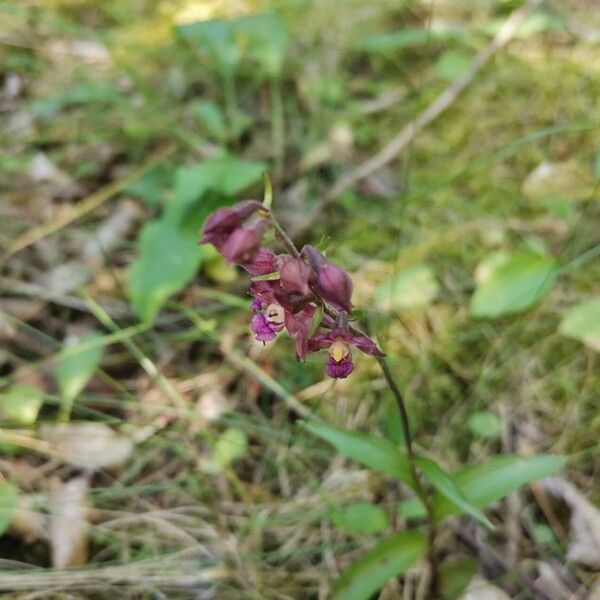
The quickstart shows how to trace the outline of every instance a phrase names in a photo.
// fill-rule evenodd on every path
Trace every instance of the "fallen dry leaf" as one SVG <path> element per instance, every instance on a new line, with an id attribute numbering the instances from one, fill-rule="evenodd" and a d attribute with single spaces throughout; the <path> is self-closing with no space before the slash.
<path id="1" fill-rule="evenodd" d="M 133 452 L 134 444 L 130 438 L 117 433 L 103 423 L 90 422 L 53 425 L 45 425 L 40 428 L 40 436 L 51 444 L 59 457 L 72 465 L 92 471 L 97 469 L 117 466 L 125 462 Z"/>
<path id="2" fill-rule="evenodd" d="M 482 578 L 476 575 L 473 578 L 460 598 L 460 600 L 511 600 L 509 596 L 503 591 L 501 589 Z"/>
<path id="3" fill-rule="evenodd" d="M 592 569 L 600 569 L 600 511 L 587 500 L 575 486 L 560 478 L 548 478 L 542 482 L 548 492 L 556 498 L 560 498 L 571 508 L 570 531 L 570 538 L 566 558 Z"/>
<path id="4" fill-rule="evenodd" d="M 77 477 L 64 484 L 58 484 L 51 497 L 50 542 L 52 553 L 52 563 L 55 568 L 83 565 L 87 562 L 89 529 L 87 503 L 88 481 L 86 477 Z"/>

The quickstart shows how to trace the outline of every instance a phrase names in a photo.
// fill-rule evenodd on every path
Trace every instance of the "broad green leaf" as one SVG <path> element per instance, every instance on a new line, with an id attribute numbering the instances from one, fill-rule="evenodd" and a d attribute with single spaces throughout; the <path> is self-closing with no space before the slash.
<path id="1" fill-rule="evenodd" d="M 16 487 L 6 481 L 0 481 L 0 537 L 7 530 L 18 509 L 19 503 L 19 493 Z"/>
<path id="2" fill-rule="evenodd" d="M 467 424 L 472 433 L 483 438 L 494 438 L 499 436 L 502 430 L 502 424 L 499 418 L 490 411 L 481 411 L 471 415 L 467 421 Z"/>
<path id="3" fill-rule="evenodd" d="M 469 69 L 472 63 L 472 55 L 462 50 L 455 49 L 446 51 L 442 54 L 434 66 L 434 71 L 437 76 L 450 81 L 457 79 L 466 73 Z"/>
<path id="4" fill-rule="evenodd" d="M 459 558 L 446 560 L 439 566 L 439 580 L 440 596 L 445 600 L 454 600 L 461 594 L 468 585 L 476 571 L 476 561 L 468 557 L 463 557 Z"/>
<path id="5" fill-rule="evenodd" d="M 85 387 L 101 361 L 104 349 L 99 342 L 103 337 L 99 332 L 94 332 L 80 339 L 77 344 L 68 347 L 58 360 L 55 372 L 56 379 L 63 398 L 68 401 L 74 400 Z"/>
<path id="6" fill-rule="evenodd" d="M 471 503 L 457 486 L 450 475 L 435 462 L 429 458 L 423 457 L 417 457 L 416 462 L 418 466 L 423 472 L 432 484 L 444 498 L 462 513 L 468 514 L 491 529 L 495 529 L 493 525 L 482 512 L 481 510 Z"/>
<path id="7" fill-rule="evenodd" d="M 375 304 L 380 308 L 386 310 L 401 310 L 425 305 L 434 300 L 439 291 L 439 285 L 431 268 L 423 263 L 406 269 L 380 286 L 375 293 Z"/>
<path id="8" fill-rule="evenodd" d="M 281 73 L 289 37 L 287 29 L 280 17 L 275 12 L 267 12 L 247 15 L 240 18 L 234 23 L 238 37 L 247 54 L 261 69 L 267 75 L 272 77 L 277 76 Z"/>
<path id="9" fill-rule="evenodd" d="M 341 454 L 360 463 L 369 468 L 398 478 L 409 485 L 413 485 L 406 456 L 389 440 L 363 433 L 339 429 L 320 422 L 305 421 L 300 424 L 311 433 L 325 440 L 335 447 Z"/>
<path id="10" fill-rule="evenodd" d="M 468 501 L 473 505 L 479 508 L 485 508 L 531 482 L 557 473 L 565 466 L 565 457 L 554 455 L 520 456 L 516 455 L 505 455 L 496 457 L 481 465 L 472 465 L 461 468 L 453 474 L 454 482 Z M 441 516 L 452 514 L 460 514 L 465 511 L 459 510 L 444 498 L 439 497 L 434 500 L 435 512 Z"/>
<path id="11" fill-rule="evenodd" d="M 333 509 L 331 513 L 331 519 L 335 525 L 351 533 L 358 534 L 374 534 L 386 529 L 389 525 L 389 520 L 385 511 L 379 506 L 365 502 L 360 502 L 340 508 Z"/>
<path id="12" fill-rule="evenodd" d="M 216 442 L 213 452 L 213 457 L 216 465 L 219 469 L 223 469 L 227 467 L 234 461 L 246 455 L 248 443 L 246 435 L 242 431 L 234 429 L 227 429 L 219 438 Z"/>
<path id="13" fill-rule="evenodd" d="M 515 455 L 496 456 L 486 463 L 477 465 L 468 465 L 454 472 L 452 478 L 456 486 L 467 500 L 474 506 L 480 509 L 486 508 L 529 483 L 555 474 L 563 468 L 566 462 L 564 457 L 555 455 L 520 456 Z M 420 518 L 426 515 L 425 509 L 418 498 L 412 498 L 399 504 L 399 512 L 405 518 Z M 440 494 L 436 494 L 434 501 L 434 509 L 439 519 L 445 516 L 463 514 L 463 510 L 454 505 Z"/>
<path id="14" fill-rule="evenodd" d="M 191 234 L 195 235 L 207 216 L 218 207 L 231 204 L 238 193 L 260 180 L 265 169 L 265 163 L 254 161 L 245 161 L 229 154 L 220 154 L 195 165 L 187 166 L 178 168 L 175 177 L 175 188 L 172 200 L 167 204 L 164 218 L 178 227 L 182 227 Z"/>
<path id="15" fill-rule="evenodd" d="M 363 557 L 347 568 L 333 586 L 332 595 L 332 600 L 367 600 L 388 581 L 393 577 L 397 577 L 405 573 L 426 551 L 426 539 L 424 535 L 418 532 L 401 532 L 381 541 Z"/>
<path id="16" fill-rule="evenodd" d="M 567 311 L 562 320 L 559 327 L 559 332 L 563 335 L 577 340 L 600 353 L 600 297 L 588 300 L 573 307 Z"/>
<path id="17" fill-rule="evenodd" d="M 470 312 L 475 317 L 489 317 L 493 318 L 520 312 L 533 306 L 553 287 L 558 270 L 556 261 L 551 258 L 528 251 L 519 251 L 511 256 L 509 260 L 499 266 L 486 281 L 478 285 L 471 299 Z"/>
<path id="18" fill-rule="evenodd" d="M 1 403 L 3 413 L 8 419 L 13 420 L 20 424 L 27 425 L 33 424 L 36 420 L 40 409 L 43 403 L 43 391 L 33 385 L 25 384 L 15 384 L 2 397 Z"/>
<path id="19" fill-rule="evenodd" d="M 138 257 L 130 264 L 128 285 L 130 296 L 134 309 L 142 321 L 149 322 L 153 320 L 168 298 L 183 288 L 194 276 L 201 262 L 203 249 L 196 244 L 196 236 L 181 233 L 173 224 L 162 219 L 146 224 L 142 229 L 138 242 Z"/>
<path id="20" fill-rule="evenodd" d="M 172 166 L 162 163 L 155 165 L 145 172 L 142 177 L 128 186 L 125 191 L 130 195 L 141 198 L 150 205 L 161 205 L 165 202 L 167 194 L 167 190 L 171 184 L 172 176 Z"/>
<path id="21" fill-rule="evenodd" d="M 239 63 L 241 54 L 235 38 L 235 29 L 232 22 L 219 19 L 213 19 L 176 26 L 176 31 L 181 37 L 194 43 L 210 57 L 216 70 L 227 76 L 232 76 Z"/>
<path id="22" fill-rule="evenodd" d="M 226 122 L 222 111 L 217 104 L 208 100 L 199 101 L 194 104 L 194 110 L 197 118 L 202 126 L 213 139 L 220 143 L 226 142 L 228 135 Z"/>

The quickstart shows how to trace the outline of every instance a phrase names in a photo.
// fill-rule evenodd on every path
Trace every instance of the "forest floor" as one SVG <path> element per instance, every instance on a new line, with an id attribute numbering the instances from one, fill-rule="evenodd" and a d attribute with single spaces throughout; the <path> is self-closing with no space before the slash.
<path id="1" fill-rule="evenodd" d="M 368 162 L 469 71 L 519 2 L 239 1 L 0 0 L 0 589 L 8 598 L 109 598 L 153 598 L 328 598 L 331 582 L 381 535 L 406 526 L 401 502 L 407 490 L 337 454 L 297 425 L 299 414 L 312 411 L 333 425 L 399 439 L 397 413 L 376 362 L 364 355 L 350 378 L 333 382 L 324 376 L 322 355 L 297 364 L 287 338 L 264 347 L 250 337 L 247 277 L 195 242 L 205 216 L 225 199 L 262 198 L 262 171 L 269 170 L 275 191 L 274 210 L 302 243 L 328 243 L 327 255 L 353 275 L 356 307 L 367 309 L 370 330 L 384 348 L 407 400 L 416 445 L 450 470 L 503 453 L 565 455 L 567 467 L 554 479 L 525 487 L 487 511 L 497 530 L 487 533 L 466 518 L 456 519 L 438 539 L 441 555 L 459 559 L 500 598 L 592 599 L 600 597 L 600 482 L 600 379 L 598 306 L 573 328 L 564 324 L 569 310 L 600 295 L 600 102 L 600 13 L 594 1 L 545 1 L 472 77 L 444 111 L 378 166 Z M 419 564 L 403 581 L 389 581 L 380 598 L 419 597 Z M 520 304 L 519 291 L 541 260 L 553 275 Z M 477 307 L 474 295 L 511 259 L 515 271 Z M 210 18 L 237 19 L 249 12 L 260 16 L 237 27 L 198 30 L 193 24 Z"/>

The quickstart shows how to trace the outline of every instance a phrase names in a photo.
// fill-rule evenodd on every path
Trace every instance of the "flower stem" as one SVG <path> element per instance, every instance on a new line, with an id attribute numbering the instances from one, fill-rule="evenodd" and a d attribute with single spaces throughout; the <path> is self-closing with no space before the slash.
<path id="1" fill-rule="evenodd" d="M 415 491 L 426 509 L 428 526 L 428 536 L 427 540 L 428 554 L 428 561 L 430 569 L 430 576 L 429 591 L 430 597 L 434 598 L 438 595 L 437 556 L 435 550 L 435 540 L 437 533 L 437 528 L 431 500 L 427 491 L 423 486 L 418 476 L 416 465 L 416 457 L 413 448 L 407 409 L 403 396 L 393 376 L 388 363 L 385 357 L 378 357 L 377 360 L 381 368 L 387 383 L 393 395 L 400 413 L 404 441 L 406 449 L 409 468 L 414 484 Z"/>
<path id="2" fill-rule="evenodd" d="M 436 598 L 438 594 L 438 563 L 435 548 L 435 541 L 437 533 L 437 527 L 431 499 L 428 492 L 419 479 L 416 461 L 416 456 L 413 449 L 408 414 L 404 397 L 394 378 L 388 363 L 385 357 L 378 357 L 377 360 L 398 407 L 400 415 L 409 468 L 415 491 L 426 509 L 428 528 L 427 546 L 428 548 L 427 557 L 430 569 L 429 597 Z M 292 256 L 299 258 L 300 253 L 294 243 L 269 210 L 269 216 L 277 238 Z M 317 304 L 322 306 L 325 313 L 335 319 L 338 315 L 338 311 L 329 306 L 314 294 L 311 300 Z M 349 329 L 354 335 L 365 335 L 359 330 L 350 324 Z"/>

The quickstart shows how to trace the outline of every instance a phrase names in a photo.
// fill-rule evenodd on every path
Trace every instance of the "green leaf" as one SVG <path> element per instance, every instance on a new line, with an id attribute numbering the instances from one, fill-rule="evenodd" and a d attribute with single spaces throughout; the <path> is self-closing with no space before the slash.
<path id="1" fill-rule="evenodd" d="M 220 143 L 226 142 L 228 137 L 227 125 L 222 110 L 214 102 L 207 100 L 199 101 L 194 104 L 194 111 L 200 123 L 208 134 L 215 140 Z"/>
<path id="2" fill-rule="evenodd" d="M 381 507 L 365 502 L 360 502 L 341 508 L 336 508 L 332 510 L 331 515 L 332 520 L 335 525 L 351 533 L 358 534 L 374 534 L 386 529 L 389 525 L 389 520 L 386 513 Z"/>
<path id="3" fill-rule="evenodd" d="M 484 438 L 494 438 L 499 436 L 502 430 L 502 424 L 499 418 L 490 411 L 481 411 L 471 415 L 467 421 L 467 425 L 474 435 Z"/>
<path id="4" fill-rule="evenodd" d="M 310 337 L 314 336 L 317 330 L 320 325 L 323 318 L 324 312 L 323 305 L 319 304 L 317 307 L 311 321 L 310 332 Z"/>
<path id="5" fill-rule="evenodd" d="M 476 561 L 471 558 L 464 557 L 454 559 L 450 559 L 442 563 L 439 568 L 439 585 L 441 597 L 445 600 L 454 600 L 461 594 L 468 585 L 476 571 Z"/>
<path id="6" fill-rule="evenodd" d="M 213 458 L 217 467 L 221 470 L 227 467 L 236 460 L 245 456 L 247 451 L 248 442 L 245 433 L 239 430 L 233 429 L 228 429 L 218 438 L 213 451 Z"/>
<path id="7" fill-rule="evenodd" d="M 420 558 L 426 553 L 426 539 L 424 535 L 418 532 L 401 532 L 381 541 L 363 557 L 346 569 L 335 583 L 332 592 L 332 600 L 367 600 L 388 581 L 392 578 L 403 574 Z"/>
<path id="8" fill-rule="evenodd" d="M 176 31 L 180 37 L 194 43 L 210 57 L 214 64 L 215 69 L 226 76 L 232 76 L 239 64 L 241 53 L 236 41 L 234 25 L 229 21 L 218 19 L 213 19 L 176 26 Z"/>
<path id="9" fill-rule="evenodd" d="M 18 489 L 7 481 L 0 481 L 0 535 L 3 535 L 8 528 L 18 509 L 19 503 L 19 494 Z"/>
<path id="10" fill-rule="evenodd" d="M 486 463 L 466 466 L 452 473 L 452 478 L 456 486 L 467 500 L 474 506 L 480 509 L 486 508 L 529 483 L 555 474 L 563 468 L 566 462 L 565 457 L 554 455 L 521 456 L 515 455 L 496 456 Z M 400 503 L 398 507 L 401 515 L 405 518 L 421 518 L 426 516 L 425 508 L 418 498 L 412 498 Z M 453 515 L 459 515 L 465 512 L 438 493 L 435 497 L 433 502 L 434 510 L 438 518 Z"/>
<path id="11" fill-rule="evenodd" d="M 384 401 L 381 406 L 382 413 L 380 425 L 384 433 L 385 437 L 397 445 L 403 444 L 404 436 L 401 415 L 397 403 L 393 397 L 389 396 Z"/>
<path id="12" fill-rule="evenodd" d="M 330 426 L 324 423 L 312 421 L 302 421 L 300 425 L 313 434 L 325 440 L 335 447 L 341 454 L 360 463 L 369 468 L 398 478 L 412 487 L 413 483 L 406 456 L 391 442 L 383 438 L 372 436 L 364 433 L 347 431 Z"/>
<path id="13" fill-rule="evenodd" d="M 567 311 L 562 320 L 559 327 L 559 332 L 563 335 L 577 340 L 600 353 L 600 297 L 588 300 L 573 307 Z"/>
<path id="14" fill-rule="evenodd" d="M 375 293 L 375 305 L 384 310 L 401 310 L 425 305 L 434 300 L 439 291 L 439 285 L 431 268 L 423 263 L 406 269 L 380 286 Z"/>
<path id="15" fill-rule="evenodd" d="M 454 482 L 468 501 L 478 508 L 485 508 L 531 482 L 557 473 L 565 466 L 565 457 L 554 455 L 520 456 L 516 455 L 505 455 L 496 457 L 481 465 L 471 465 L 461 468 L 453 474 Z M 453 514 L 461 514 L 465 512 L 442 497 L 437 497 L 434 502 L 435 513 L 441 516 Z"/>
<path id="16" fill-rule="evenodd" d="M 126 193 L 142 199 L 149 204 L 157 206 L 165 202 L 167 194 L 167 190 L 171 184 L 172 176 L 172 166 L 164 163 L 160 163 L 155 165 L 143 174 L 141 178 L 127 186 Z"/>
<path id="17" fill-rule="evenodd" d="M 434 71 L 438 77 L 451 81 L 457 79 L 466 73 L 469 69 L 472 63 L 472 56 L 465 51 L 456 49 L 447 51 L 442 54 L 434 66 Z"/>
<path id="18" fill-rule="evenodd" d="M 489 317 L 493 318 L 522 311 L 535 305 L 553 286 L 558 272 L 557 263 L 552 258 L 527 251 L 519 251 L 511 256 L 509 260 L 494 270 L 489 278 L 478 286 L 471 299 L 470 312 L 475 317 Z"/>
<path id="19" fill-rule="evenodd" d="M 183 288 L 194 276 L 200 265 L 203 251 L 196 243 L 196 236 L 182 233 L 172 224 L 163 220 L 147 223 L 143 228 L 138 243 L 138 258 L 131 263 L 129 271 L 129 293 L 134 309 L 142 321 L 151 322 L 169 297 Z"/>
<path id="20" fill-rule="evenodd" d="M 244 161 L 230 154 L 224 153 L 212 157 L 198 164 L 178 168 L 175 175 L 175 188 L 172 201 L 166 205 L 165 219 L 178 227 L 183 228 L 191 234 L 195 235 L 202 224 L 209 214 L 218 207 L 231 204 L 235 196 L 246 188 L 260 180 L 265 169 L 265 163 L 254 161 Z M 208 192 L 212 193 L 212 197 L 207 197 Z"/>
<path id="21" fill-rule="evenodd" d="M 451 476 L 434 461 L 425 457 L 416 457 L 416 463 L 440 494 L 457 509 L 462 513 L 468 514 L 491 529 L 495 529 L 493 525 L 480 509 L 470 502 L 456 485 Z"/>
<path id="22" fill-rule="evenodd" d="M 101 361 L 104 349 L 99 342 L 103 337 L 100 333 L 94 332 L 80 339 L 76 345 L 68 347 L 58 360 L 55 372 L 56 379 L 63 398 L 68 401 L 74 400 L 85 387 Z"/>
<path id="23" fill-rule="evenodd" d="M 44 394 L 40 389 L 32 385 L 26 384 L 17 384 L 12 386 L 2 398 L 2 409 L 7 418 L 23 425 L 31 425 L 36 421 L 39 411 L 43 403 Z"/>
<path id="24" fill-rule="evenodd" d="M 265 74 L 271 77 L 277 76 L 282 72 L 285 53 L 288 45 L 289 37 L 287 29 L 280 17 L 275 12 L 265 12 L 248 15 L 241 17 L 235 22 L 236 32 L 241 43 L 250 59 L 256 63 Z"/>

